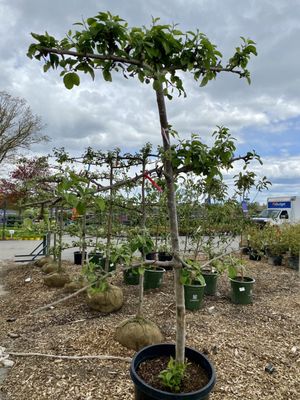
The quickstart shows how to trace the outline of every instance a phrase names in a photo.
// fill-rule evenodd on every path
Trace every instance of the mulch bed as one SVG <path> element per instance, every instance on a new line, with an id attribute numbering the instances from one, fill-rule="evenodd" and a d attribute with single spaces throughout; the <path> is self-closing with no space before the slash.
<path id="1" fill-rule="evenodd" d="M 254 303 L 246 306 L 231 304 L 229 296 L 229 283 L 225 274 L 218 282 L 218 296 L 206 296 L 202 309 L 195 312 L 187 311 L 186 317 L 187 329 L 187 345 L 205 353 L 214 364 L 217 375 L 217 384 L 209 399 L 214 400 L 272 400 L 298 400 L 300 391 L 300 286 L 298 273 L 286 267 L 273 267 L 264 262 L 247 261 L 247 275 L 255 278 Z M 112 355 L 131 358 L 135 353 L 123 347 L 114 340 L 115 327 L 125 319 L 135 315 L 138 299 L 138 288 L 134 286 L 124 286 L 121 271 L 112 279 L 113 283 L 123 287 L 125 304 L 118 312 L 106 315 L 89 310 L 83 293 L 52 308 L 29 315 L 30 311 L 66 296 L 62 289 L 50 289 L 43 285 L 43 274 L 37 266 L 8 263 L 3 265 L 1 279 L 7 291 L 6 295 L 0 297 L 0 345 L 11 351 L 64 355 Z M 2 385 L 0 394 L 5 400 L 42 399 L 52 400 L 133 399 L 134 388 L 129 375 L 129 363 L 125 361 L 99 360 L 64 360 L 33 356 L 28 357 L 10 356 L 15 362 Z M 167 270 L 161 290 L 153 290 L 145 294 L 145 316 L 160 326 L 167 342 L 175 342 L 175 313 L 172 271 Z M 67 270 L 74 275 L 78 274 L 79 266 L 67 265 Z M 30 276 L 31 282 L 24 282 Z"/>

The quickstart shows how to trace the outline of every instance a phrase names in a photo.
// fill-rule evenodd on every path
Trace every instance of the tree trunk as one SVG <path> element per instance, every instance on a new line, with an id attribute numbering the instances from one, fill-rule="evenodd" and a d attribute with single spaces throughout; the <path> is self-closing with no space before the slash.
<path id="1" fill-rule="evenodd" d="M 61 272 L 62 268 L 62 244 L 63 226 L 63 208 L 61 205 L 60 209 L 59 220 L 59 241 L 58 248 L 59 246 L 58 259 L 58 271 Z"/>
<path id="2" fill-rule="evenodd" d="M 145 231 L 146 225 L 146 217 L 145 196 L 145 176 L 144 176 L 146 168 L 146 161 L 147 160 L 143 159 L 143 163 L 142 170 L 143 174 L 141 192 L 141 201 L 142 215 L 141 222 L 142 230 Z M 144 271 L 143 273 L 139 275 L 139 301 L 138 308 L 137 317 L 143 317 L 143 311 L 144 289 Z M 142 258 L 144 259 L 146 254 L 142 254 Z"/>
<path id="3" fill-rule="evenodd" d="M 109 269 L 110 261 L 111 245 L 112 227 L 113 207 L 113 203 L 114 193 L 112 188 L 113 184 L 113 160 L 111 160 L 110 163 L 110 178 L 109 180 L 110 184 L 109 205 L 108 215 L 107 230 L 106 252 L 105 267 L 105 272 L 108 273 Z"/>
<path id="4" fill-rule="evenodd" d="M 174 260 L 174 276 L 175 286 L 176 308 L 176 361 L 180 363 L 184 363 L 185 357 L 185 313 L 184 288 L 180 281 L 180 274 L 182 267 L 179 255 L 179 239 L 175 189 L 173 168 L 170 156 L 171 149 L 170 142 L 169 127 L 167 117 L 165 102 L 162 85 L 156 92 L 156 96 L 159 114 L 164 151 L 164 170 L 167 186 L 167 199 L 168 209 L 170 228 L 172 249 Z"/>

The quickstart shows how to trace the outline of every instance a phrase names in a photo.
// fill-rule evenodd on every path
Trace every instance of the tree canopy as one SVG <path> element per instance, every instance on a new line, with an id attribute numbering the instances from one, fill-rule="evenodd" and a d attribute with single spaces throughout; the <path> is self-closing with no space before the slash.
<path id="1" fill-rule="evenodd" d="M 16 154 L 17 150 L 23 148 L 29 148 L 32 144 L 40 142 L 47 139 L 46 136 L 41 136 L 42 125 L 41 120 L 38 116 L 34 115 L 24 99 L 14 97 L 3 91 L 0 94 L 0 165 L 4 159 Z"/>
<path id="2" fill-rule="evenodd" d="M 204 34 L 198 31 L 194 32 L 190 31 L 184 32 L 180 31 L 176 25 L 161 25 L 158 18 L 153 19 L 151 27 L 137 27 L 129 28 L 127 23 L 123 19 L 108 12 L 100 12 L 96 16 L 74 24 L 79 27 L 78 30 L 68 32 L 67 36 L 60 41 L 47 33 L 43 35 L 32 33 L 37 42 L 30 45 L 28 52 L 30 58 L 34 57 L 45 61 L 44 68 L 45 73 L 49 68 L 62 68 L 61 74 L 65 85 L 68 89 L 80 84 L 79 72 L 88 73 L 94 79 L 96 70 L 101 70 L 105 81 L 112 81 L 111 71 L 122 72 L 125 78 L 137 76 L 140 81 L 147 83 L 152 82 L 154 89 L 158 89 L 160 84 L 164 84 L 164 94 L 171 98 L 171 93 L 175 87 L 180 93 L 184 92 L 180 71 L 189 71 L 202 86 L 206 85 L 208 81 L 216 78 L 217 74 L 223 71 L 234 73 L 246 78 L 250 83 L 250 74 L 247 68 L 248 62 L 252 54 L 257 55 L 255 44 L 251 39 L 241 38 L 242 42 L 233 55 L 223 66 L 222 61 L 222 55 Z"/>

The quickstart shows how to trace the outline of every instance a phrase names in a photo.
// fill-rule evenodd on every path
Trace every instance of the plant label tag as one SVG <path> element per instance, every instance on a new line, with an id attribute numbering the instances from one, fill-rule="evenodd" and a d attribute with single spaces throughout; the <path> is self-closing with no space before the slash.
<path id="1" fill-rule="evenodd" d="M 240 287 L 239 290 L 240 292 L 244 292 L 245 291 L 245 287 Z"/>

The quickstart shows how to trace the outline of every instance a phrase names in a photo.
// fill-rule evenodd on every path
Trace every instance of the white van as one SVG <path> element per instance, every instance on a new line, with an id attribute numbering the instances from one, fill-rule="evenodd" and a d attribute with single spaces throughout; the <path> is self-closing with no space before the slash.
<path id="1" fill-rule="evenodd" d="M 274 225 L 278 225 L 284 223 L 296 223 L 300 222 L 300 196 L 285 196 L 281 197 L 271 197 L 267 199 L 267 208 L 260 213 L 258 217 L 251 218 L 253 221 L 263 225 L 267 223 Z"/>

